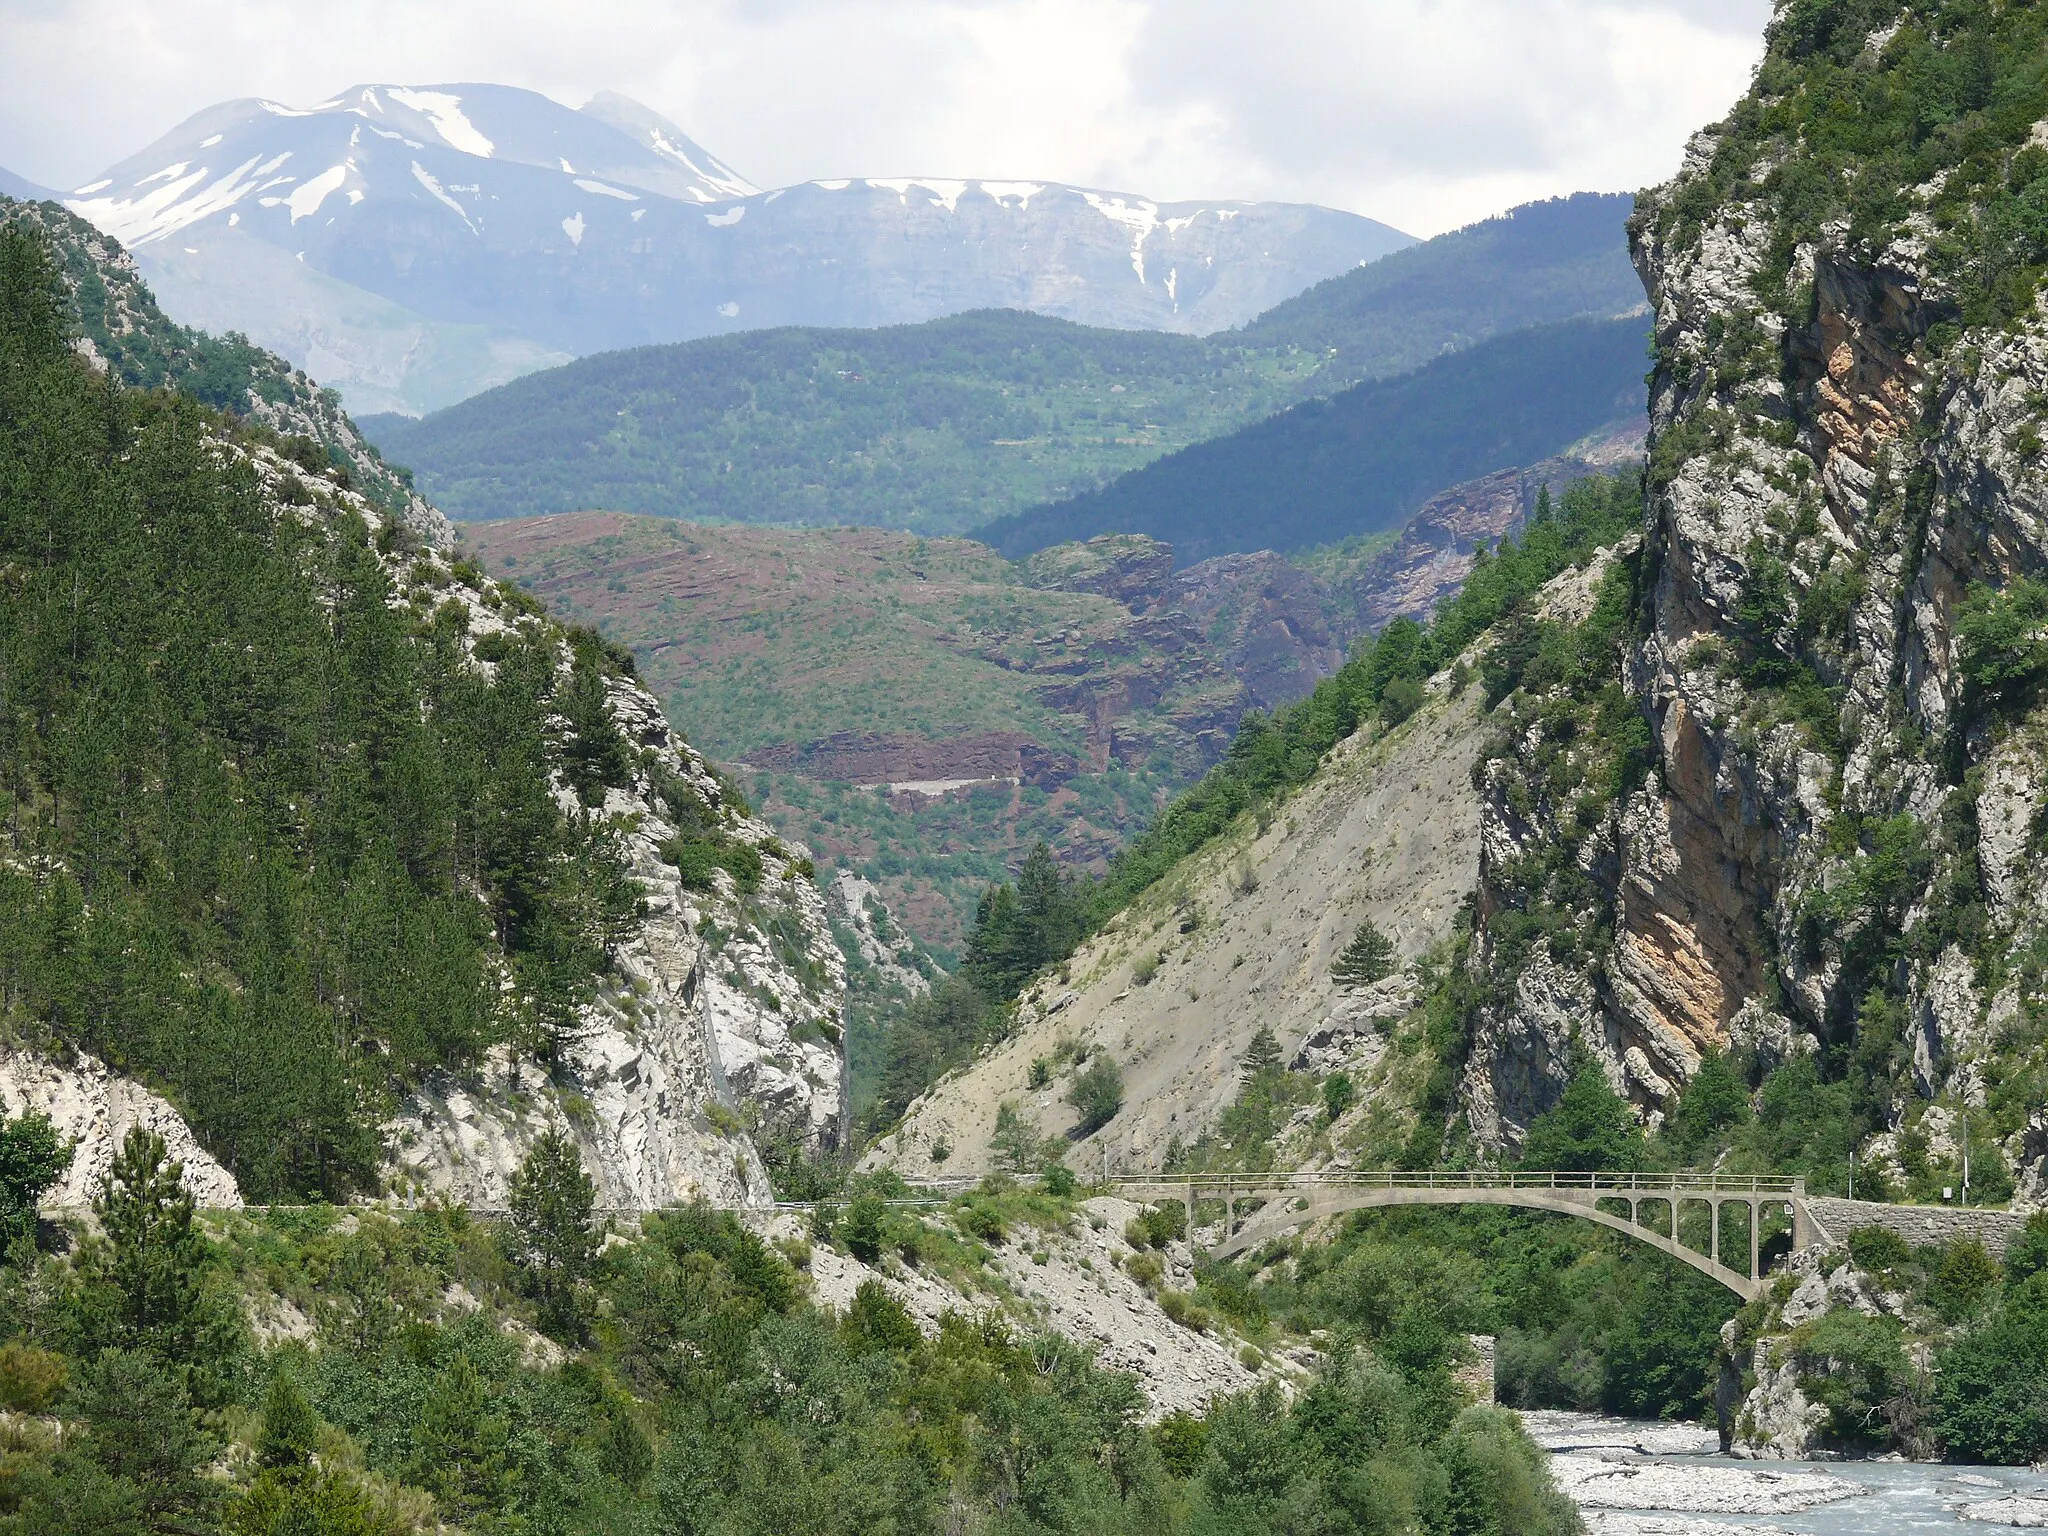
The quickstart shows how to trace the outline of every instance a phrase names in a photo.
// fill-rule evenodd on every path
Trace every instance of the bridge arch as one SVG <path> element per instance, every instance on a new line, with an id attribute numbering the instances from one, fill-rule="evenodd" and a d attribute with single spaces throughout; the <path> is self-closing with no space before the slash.
<path id="1" fill-rule="evenodd" d="M 1760 1254 L 1760 1220 L 1767 1209 L 1784 1208 L 1791 1214 L 1795 1248 L 1805 1246 L 1815 1229 L 1805 1205 L 1803 1179 L 1617 1174 L 1501 1174 L 1479 1173 L 1308 1175 L 1128 1179 L 1116 1182 L 1120 1194 L 1150 1202 L 1185 1201 L 1192 1221 L 1196 1201 L 1222 1199 L 1226 1205 L 1225 1235 L 1211 1252 L 1217 1259 L 1235 1256 L 1298 1227 L 1358 1209 L 1475 1204 L 1506 1206 L 1572 1216 L 1605 1226 L 1679 1260 L 1750 1301 L 1767 1287 Z M 1730 1204 L 1746 1210 L 1750 1265 L 1748 1273 L 1720 1262 L 1721 1211 Z M 1678 1214 L 1685 1203 L 1706 1203 L 1711 1211 L 1712 1253 L 1702 1253 L 1679 1240 Z M 1644 1201 L 1669 1202 L 1669 1233 L 1643 1225 L 1638 1218 Z M 1255 1200 L 1264 1203 L 1241 1227 L 1234 1220 L 1237 1203 Z M 1626 1202 L 1628 1217 L 1601 1208 L 1601 1201 Z"/>

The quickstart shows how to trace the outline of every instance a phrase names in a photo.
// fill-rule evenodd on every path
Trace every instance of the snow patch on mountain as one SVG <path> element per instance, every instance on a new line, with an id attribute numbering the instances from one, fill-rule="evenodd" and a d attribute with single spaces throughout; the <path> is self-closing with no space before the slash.
<path id="1" fill-rule="evenodd" d="M 412 174 L 422 187 L 461 218 L 472 233 L 477 233 L 476 226 L 471 220 L 466 209 L 447 192 L 436 178 L 416 160 L 411 163 Z"/>
<path id="2" fill-rule="evenodd" d="M 1148 201 L 1127 202 L 1124 198 L 1084 191 L 1085 201 L 1104 217 L 1133 231 L 1131 262 L 1140 284 L 1147 282 L 1144 254 L 1144 244 L 1160 223 L 1158 206 Z"/>
<path id="3" fill-rule="evenodd" d="M 462 110 L 460 97 L 447 93 L 391 87 L 386 90 L 391 99 L 428 117 L 445 143 L 462 152 L 488 158 L 494 151 L 493 141 L 479 132 Z"/>
<path id="4" fill-rule="evenodd" d="M 290 210 L 291 222 L 295 224 L 317 212 L 328 196 L 342 188 L 350 168 L 342 163 L 299 185 L 284 201 Z"/>

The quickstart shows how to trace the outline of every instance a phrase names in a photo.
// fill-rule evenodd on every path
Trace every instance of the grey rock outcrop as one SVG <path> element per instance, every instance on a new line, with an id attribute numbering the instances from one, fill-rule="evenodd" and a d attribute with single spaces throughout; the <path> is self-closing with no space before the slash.
<path id="1" fill-rule="evenodd" d="M 24 1049 L 0 1056 L 0 1109 L 8 1118 L 36 1111 L 51 1119 L 60 1137 L 71 1143 L 73 1156 L 64 1178 L 48 1192 L 43 1203 L 47 1209 L 78 1210 L 90 1205 L 130 1129 L 138 1126 L 163 1138 L 171 1159 L 183 1165 L 185 1182 L 202 1206 L 239 1207 L 243 1202 L 234 1176 L 200 1146 L 183 1117 L 167 1100 L 132 1080 L 109 1071 L 98 1059 L 80 1053 L 66 1064 Z"/>
<path id="2" fill-rule="evenodd" d="M 2031 836 L 2045 788 L 2037 724 L 1984 711 L 1963 678 L 1960 624 L 1966 598 L 2048 570 L 2048 484 L 2032 444 L 2048 377 L 2048 327 L 2038 310 L 1954 345 L 1954 285 L 1921 241 L 1899 240 L 1873 255 L 1835 227 L 1790 249 L 1772 242 L 1782 212 L 1752 188 L 1698 211 L 1723 129 L 1697 138 L 1676 181 L 1641 198 L 1631 240 L 1655 317 L 1658 365 L 1652 377 L 1649 504 L 1638 599 L 1644 615 L 1619 680 L 1650 730 L 1650 768 L 1578 845 L 1584 891 L 1576 918 L 1612 937 L 1567 964 L 1576 982 L 1535 969 L 1490 1016 L 1473 1063 L 1474 1128 L 1484 1146 L 1511 1147 L 1562 1087 L 1555 1065 L 1561 1031 L 1587 1045 L 1649 1118 L 1707 1054 L 1770 1037 L 1771 1056 L 1847 1039 L 1873 990 L 1892 989 L 1905 1009 L 1908 1098 L 1983 1102 L 1982 1061 L 1998 1047 L 1997 998 L 1981 995 L 1980 955 L 2022 952 L 2044 916 Z M 1582 807 L 1547 803 L 1498 764 L 1489 793 L 1480 917 L 1525 899 L 1516 887 L 1531 851 L 1553 846 Z M 2024 1169 L 2033 1153 L 2014 1136 L 2007 1156 Z M 1998 939 L 1958 937 L 1980 919 Z M 1804 310 L 1783 297 L 1811 290 Z"/>
<path id="3" fill-rule="evenodd" d="M 754 1140 L 761 1136 L 813 1155 L 839 1147 L 846 1133 L 842 1011 L 846 970 L 802 849 L 782 844 L 766 824 L 737 810 L 708 764 L 674 735 L 657 702 L 638 683 L 616 678 L 609 683 L 610 713 L 637 757 L 631 784 L 609 790 L 599 813 L 619 832 L 631 874 L 643 891 L 643 913 L 616 955 L 616 974 L 586 1009 L 551 1071 L 500 1048 L 473 1074 L 429 1080 L 385 1129 L 403 1192 L 503 1209 L 513 1174 L 535 1139 L 552 1128 L 574 1138 L 607 1206 L 643 1210 L 705 1198 L 724 1205 L 765 1206 L 774 1196 Z M 720 868 L 709 891 L 689 890 L 661 849 L 677 833 L 657 787 L 660 773 L 722 817 L 725 835 L 755 848 L 763 863 L 760 890 L 748 895 Z M 468 610 L 471 645 L 509 622 L 474 589 L 453 587 Z"/>

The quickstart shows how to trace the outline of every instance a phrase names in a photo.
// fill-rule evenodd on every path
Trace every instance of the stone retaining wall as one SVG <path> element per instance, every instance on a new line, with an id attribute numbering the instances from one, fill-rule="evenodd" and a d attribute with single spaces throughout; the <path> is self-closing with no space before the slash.
<path id="1" fill-rule="evenodd" d="M 2027 1212 L 1960 1207 L 1904 1206 L 1826 1197 L 1809 1197 L 1804 1204 L 1829 1242 L 1844 1242 L 1851 1231 L 1868 1224 L 1887 1227 L 1915 1246 L 1944 1243 L 1957 1238 L 1976 1238 L 1994 1255 L 2000 1255 L 2027 1221 Z"/>

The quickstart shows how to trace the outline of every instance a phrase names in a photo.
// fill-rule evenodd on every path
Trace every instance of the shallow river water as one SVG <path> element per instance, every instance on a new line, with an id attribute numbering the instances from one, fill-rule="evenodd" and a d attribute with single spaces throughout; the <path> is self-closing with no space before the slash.
<path id="1" fill-rule="evenodd" d="M 1878 1536 L 1882 1533 L 1942 1530 L 1964 1536 L 2017 1526 L 2048 1528 L 2048 1473 L 2027 1469 L 1888 1462 L 1760 1462 L 1721 1457 L 1711 1428 L 1608 1419 L 1582 1414 L 1535 1412 L 1522 1415 L 1532 1435 L 1553 1454 L 1558 1481 L 1579 1501 L 1594 1536 L 1767 1536 L 1774 1532 L 1819 1536 Z"/>

